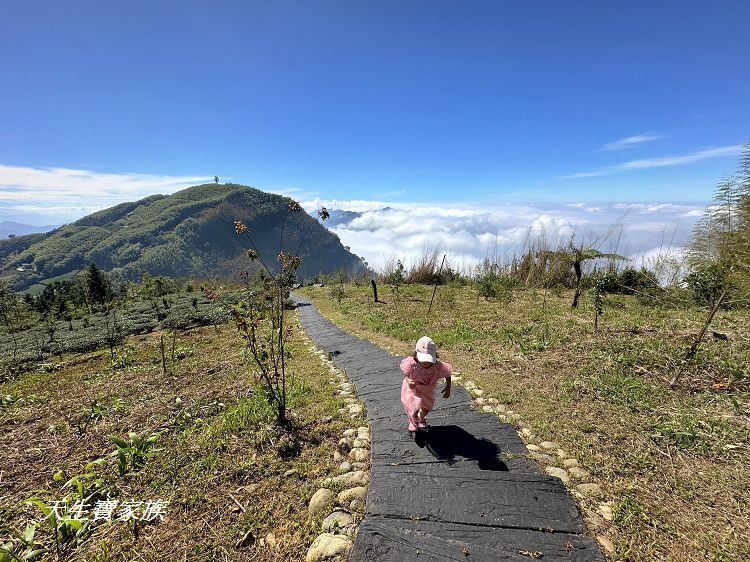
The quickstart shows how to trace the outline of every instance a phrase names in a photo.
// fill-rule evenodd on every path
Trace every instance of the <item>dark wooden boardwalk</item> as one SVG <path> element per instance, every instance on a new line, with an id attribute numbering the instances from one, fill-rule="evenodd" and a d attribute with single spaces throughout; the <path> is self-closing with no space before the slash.
<path id="1" fill-rule="evenodd" d="M 406 417 L 400 401 L 400 392 L 403 376 L 399 368 L 400 357 L 395 357 L 371 343 L 348 334 L 327 321 L 309 302 L 298 298 L 299 319 L 308 334 L 348 376 L 366 407 L 371 429 L 372 468 L 366 505 L 366 516 L 360 526 L 350 557 L 351 561 L 484 561 L 527 560 L 604 561 L 596 541 L 585 534 L 585 526 L 576 506 L 561 481 L 542 472 L 534 461 L 526 457 L 527 449 L 512 426 L 499 421 L 495 415 L 470 409 L 471 398 L 463 387 L 454 385 L 450 399 L 437 398 L 436 409 L 429 415 L 431 431 L 411 437 L 406 428 Z"/>

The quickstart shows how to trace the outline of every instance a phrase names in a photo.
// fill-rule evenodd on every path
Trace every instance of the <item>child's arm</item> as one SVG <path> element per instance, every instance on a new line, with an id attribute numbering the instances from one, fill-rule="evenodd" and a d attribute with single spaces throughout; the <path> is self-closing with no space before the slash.
<path id="1" fill-rule="evenodd" d="M 451 375 L 449 374 L 445 377 L 446 385 L 442 392 L 442 396 L 446 399 L 450 397 L 451 391 Z"/>
<path id="2" fill-rule="evenodd" d="M 402 371 L 410 389 L 413 389 L 416 383 L 411 377 L 410 375 L 412 371 L 412 363 L 413 361 L 411 357 L 406 357 L 408 358 L 403 359 L 400 365 Z"/>

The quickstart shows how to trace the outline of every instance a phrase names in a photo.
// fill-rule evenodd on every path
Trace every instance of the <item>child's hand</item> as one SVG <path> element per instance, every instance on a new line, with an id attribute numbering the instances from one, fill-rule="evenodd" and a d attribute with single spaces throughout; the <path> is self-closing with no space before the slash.
<path id="1" fill-rule="evenodd" d="M 446 399 L 450 397 L 451 392 L 451 388 L 450 386 L 446 386 L 443 390 L 442 392 L 442 396 Z"/>
<path id="2" fill-rule="evenodd" d="M 415 381 L 409 377 L 406 378 L 409 388 L 412 389 L 415 387 Z"/>

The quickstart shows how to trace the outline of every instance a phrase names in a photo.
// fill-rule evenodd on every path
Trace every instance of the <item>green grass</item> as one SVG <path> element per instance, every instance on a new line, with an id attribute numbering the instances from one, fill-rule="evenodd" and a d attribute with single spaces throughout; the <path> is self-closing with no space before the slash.
<path id="1" fill-rule="evenodd" d="M 441 357 L 485 390 L 485 397 L 492 396 L 519 413 L 539 439 L 555 441 L 593 475 L 615 507 L 615 521 L 598 530 L 613 537 L 617 559 L 639 561 L 741 560 L 750 558 L 750 545 L 740 537 L 750 535 L 750 520 L 743 507 L 750 484 L 750 437 L 748 419 L 750 412 L 750 332 L 750 309 L 720 310 L 695 359 L 686 365 L 678 387 L 668 386 L 708 312 L 685 301 L 682 294 L 665 294 L 657 308 L 632 296 L 608 296 L 597 332 L 593 329 L 594 311 L 587 292 L 577 310 L 570 309 L 570 291 L 514 290 L 510 299 L 479 299 L 475 287 L 439 287 L 431 315 L 427 313 L 432 287 L 403 285 L 397 295 L 386 286 L 379 286 L 382 304 L 373 303 L 369 287 L 347 285 L 340 305 L 330 299 L 326 287 L 303 289 L 324 314 L 339 325 L 400 355 L 410 354 L 417 337 L 427 334 L 436 340 Z"/>

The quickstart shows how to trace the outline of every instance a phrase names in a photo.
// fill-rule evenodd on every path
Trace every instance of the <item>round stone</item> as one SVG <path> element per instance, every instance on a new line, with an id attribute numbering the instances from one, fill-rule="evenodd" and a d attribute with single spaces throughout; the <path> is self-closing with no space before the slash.
<path id="1" fill-rule="evenodd" d="M 357 434 L 357 430 L 353 429 L 348 429 L 344 431 L 343 435 L 346 437 L 353 437 Z"/>
<path id="2" fill-rule="evenodd" d="M 334 453 L 334 461 L 337 462 L 342 462 L 345 458 L 345 457 L 340 451 L 336 450 Z"/>
<path id="3" fill-rule="evenodd" d="M 369 480 L 369 476 L 366 471 L 358 470 L 359 471 L 350 472 L 330 478 L 324 479 L 324 485 L 329 485 L 333 483 L 337 484 L 341 484 L 347 487 L 365 485 Z"/>
<path id="4" fill-rule="evenodd" d="M 568 458 L 563 461 L 564 467 L 569 468 L 578 467 L 578 462 L 576 459 Z"/>
<path id="5" fill-rule="evenodd" d="M 370 458 L 370 452 L 368 449 L 358 448 L 353 448 L 349 453 L 349 457 L 352 461 L 359 462 L 367 462 Z"/>
<path id="6" fill-rule="evenodd" d="M 316 491 L 309 502 L 308 511 L 311 516 L 315 516 L 330 503 L 334 496 L 333 491 L 323 488 Z"/>
<path id="7" fill-rule="evenodd" d="M 609 538 L 599 534 L 596 538 L 597 542 L 601 545 L 605 552 L 607 554 L 611 556 L 615 553 L 614 545 Z"/>
<path id="8" fill-rule="evenodd" d="M 528 444 L 527 447 L 528 450 L 532 452 L 540 452 L 541 450 L 539 446 L 532 444 Z"/>
<path id="9" fill-rule="evenodd" d="M 363 413 L 363 407 L 361 404 L 355 403 L 356 404 L 352 404 L 348 407 L 348 411 L 351 417 L 356 417 Z"/>
<path id="10" fill-rule="evenodd" d="M 490 413 L 494 413 L 494 411 L 492 407 L 488 405 L 484 405 L 482 408 L 482 411 L 485 412 Z"/>
<path id="11" fill-rule="evenodd" d="M 370 444 L 368 439 L 364 439 L 360 437 L 358 437 L 358 438 L 354 440 L 353 447 L 356 448 L 361 448 L 368 449 L 370 448 Z"/>
<path id="12" fill-rule="evenodd" d="M 599 507 L 599 511 L 603 519 L 607 521 L 613 521 L 614 517 L 613 511 L 609 505 L 605 504 L 601 504 Z"/>
<path id="13" fill-rule="evenodd" d="M 338 499 L 342 505 L 349 504 L 352 500 L 357 499 L 363 500 L 366 496 L 367 492 L 367 488 L 363 486 L 359 486 L 341 491 L 338 495 Z"/>
<path id="14" fill-rule="evenodd" d="M 355 499 L 351 501 L 349 507 L 351 511 L 357 511 L 361 509 L 364 504 L 363 505 L 363 500 L 359 498 L 355 498 Z"/>
<path id="15" fill-rule="evenodd" d="M 353 523 L 353 519 L 351 515 L 342 511 L 334 511 L 323 520 L 322 525 L 322 530 L 326 532 L 331 532 L 335 533 L 339 531 L 347 532 L 352 524 Z"/>
<path id="16" fill-rule="evenodd" d="M 347 536 L 343 535 L 328 533 L 323 533 L 314 540 L 306 555 L 305 562 L 318 562 L 338 556 L 344 556 L 352 547 L 352 542 Z"/>
<path id="17" fill-rule="evenodd" d="M 594 483 L 583 483 L 585 484 L 580 484 L 576 487 L 580 492 L 587 496 L 598 497 L 602 497 L 603 493 L 599 485 Z"/>
<path id="18" fill-rule="evenodd" d="M 476 398 L 475 397 L 474 403 L 480 406 L 484 404 L 484 399 L 480 397 Z"/>
<path id="19" fill-rule="evenodd" d="M 585 509 L 583 513 L 586 522 L 589 529 L 594 530 L 599 529 L 605 526 L 605 522 L 603 518 L 595 511 L 591 509 Z"/>
<path id="20" fill-rule="evenodd" d="M 559 448 L 557 444 L 553 442 L 548 441 L 540 442 L 540 446 L 544 449 L 550 450 L 554 450 Z"/>
<path id="21" fill-rule="evenodd" d="M 568 474 L 564 469 L 556 467 L 550 467 L 545 467 L 545 472 L 550 475 L 559 478 L 562 482 L 566 484 L 570 482 L 570 478 Z"/>
<path id="22" fill-rule="evenodd" d="M 339 466 L 339 470 L 341 470 L 341 472 L 350 472 L 352 469 L 352 465 L 347 461 L 343 461 Z"/>
<path id="23" fill-rule="evenodd" d="M 534 452 L 530 452 L 529 456 L 538 461 L 547 464 L 554 464 L 555 459 L 549 455 L 542 453 Z"/>
<path id="24" fill-rule="evenodd" d="M 342 438 L 338 443 L 338 450 L 344 455 L 348 454 L 352 448 L 352 441 L 348 438 Z"/>
<path id="25" fill-rule="evenodd" d="M 591 476 L 589 472 L 581 468 L 577 467 L 568 467 L 568 472 L 574 479 L 579 480 L 583 480 L 588 478 Z"/>

